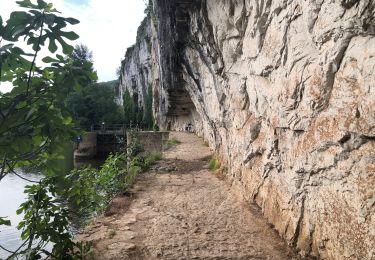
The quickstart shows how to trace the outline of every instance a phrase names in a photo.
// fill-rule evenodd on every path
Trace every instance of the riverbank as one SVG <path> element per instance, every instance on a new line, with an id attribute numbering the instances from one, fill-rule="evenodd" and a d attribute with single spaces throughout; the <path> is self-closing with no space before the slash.
<path id="1" fill-rule="evenodd" d="M 93 243 L 93 259 L 152 259 L 156 258 L 165 259 L 227 259 L 231 258 L 242 259 L 256 258 L 267 259 L 299 259 L 267 223 L 256 208 L 242 203 L 230 190 L 226 182 L 215 176 L 207 167 L 213 154 L 204 144 L 202 140 L 192 134 L 180 133 L 171 133 L 171 137 L 180 140 L 181 144 L 166 151 L 162 159 L 147 172 L 139 175 L 132 189 L 127 193 L 115 198 L 103 215 L 95 219 L 76 239 L 83 241 L 89 241 Z"/>

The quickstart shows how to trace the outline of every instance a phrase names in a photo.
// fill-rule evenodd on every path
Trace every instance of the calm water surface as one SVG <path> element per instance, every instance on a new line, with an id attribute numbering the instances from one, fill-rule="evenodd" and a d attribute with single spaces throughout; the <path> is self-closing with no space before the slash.
<path id="1" fill-rule="evenodd" d="M 26 196 L 23 192 L 26 185 L 33 184 L 20 178 L 13 174 L 9 174 L 0 181 L 0 217 L 8 217 L 9 220 L 11 220 L 11 226 L 0 226 L 0 245 L 10 250 L 14 250 L 18 248 L 22 243 L 20 236 L 21 233 L 16 227 L 23 217 L 16 214 L 16 210 L 18 209 L 19 205 L 25 201 Z M 20 171 L 18 173 L 22 176 L 32 180 L 36 181 L 40 180 L 42 176 L 38 174 L 26 174 Z M 0 250 L 0 259 L 3 259 L 10 255 L 9 253 L 1 249 Z"/>
<path id="2" fill-rule="evenodd" d="M 27 198 L 23 191 L 26 185 L 30 185 L 34 184 L 20 178 L 13 174 L 9 174 L 0 181 L 0 217 L 7 217 L 11 222 L 12 226 L 0 226 L 0 245 L 11 251 L 17 249 L 22 243 L 20 236 L 21 232 L 16 227 L 23 217 L 16 214 L 16 210 L 18 209 L 19 205 L 23 203 Z M 68 172 L 73 168 L 82 168 L 88 166 L 95 168 L 99 168 L 103 164 L 104 160 L 74 161 L 73 163 L 72 149 L 67 149 L 67 153 L 65 156 L 66 160 L 61 164 L 62 174 Z M 22 176 L 34 181 L 38 181 L 43 177 L 41 174 L 33 173 L 25 173 L 19 170 L 17 173 Z M 77 217 L 73 216 L 73 220 L 74 222 L 70 228 L 72 233 L 76 233 L 80 226 L 80 221 L 83 221 Z M 9 253 L 0 248 L 0 260 L 5 258 L 10 255 Z M 64 205 L 70 207 L 73 205 Z M 72 208 L 73 211 L 77 209 Z"/>

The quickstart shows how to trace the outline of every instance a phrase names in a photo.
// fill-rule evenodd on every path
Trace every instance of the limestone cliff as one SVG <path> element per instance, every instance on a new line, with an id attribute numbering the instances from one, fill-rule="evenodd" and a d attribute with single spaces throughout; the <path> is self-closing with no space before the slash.
<path id="1" fill-rule="evenodd" d="M 216 151 L 226 166 L 224 170 L 233 189 L 244 199 L 259 206 L 267 219 L 283 237 L 303 255 L 313 255 L 325 259 L 375 259 L 375 17 L 375 2 L 371 0 L 307 0 L 258 0 L 154 0 L 148 22 L 151 44 L 149 58 L 143 67 L 148 67 L 148 82 L 152 82 L 154 98 L 154 114 L 161 128 L 180 130 L 191 121 L 197 133 L 205 138 Z M 141 66 L 137 61 L 139 54 L 134 54 L 125 61 Z M 131 82 L 132 78 L 124 68 L 122 82 Z M 133 70 L 132 74 L 138 83 L 143 74 Z M 126 87 L 133 86 L 140 91 L 139 84 L 125 83 Z"/>
<path id="2" fill-rule="evenodd" d="M 128 89 L 130 93 L 138 103 L 139 105 L 144 107 L 146 102 L 146 96 L 148 92 L 148 88 L 151 87 L 152 78 L 151 57 L 151 29 L 150 16 L 146 16 L 137 30 L 137 42 L 126 50 L 125 58 L 122 60 L 120 74 L 120 82 L 116 89 L 116 102 L 121 105 L 123 104 L 123 96 L 126 89 Z"/>

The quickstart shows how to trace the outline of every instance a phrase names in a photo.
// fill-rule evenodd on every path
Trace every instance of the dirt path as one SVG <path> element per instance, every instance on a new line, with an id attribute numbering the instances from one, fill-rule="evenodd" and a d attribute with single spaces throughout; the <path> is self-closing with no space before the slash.
<path id="1" fill-rule="evenodd" d="M 87 228 L 85 232 L 78 238 L 94 242 L 95 259 L 298 259 L 262 218 L 258 211 L 238 201 L 231 193 L 225 182 L 216 177 L 207 167 L 211 154 L 209 148 L 204 145 L 202 140 L 192 134 L 180 133 L 170 133 L 182 142 L 164 154 L 164 159 L 149 172 L 141 175 L 138 179 L 135 186 L 129 195 L 117 198 L 108 210 L 106 216 L 99 218 Z"/>

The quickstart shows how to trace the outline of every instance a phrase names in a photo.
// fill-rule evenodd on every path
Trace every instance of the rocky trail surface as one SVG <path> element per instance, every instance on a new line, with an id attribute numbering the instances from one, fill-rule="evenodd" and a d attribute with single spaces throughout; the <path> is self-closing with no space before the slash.
<path id="1" fill-rule="evenodd" d="M 185 133 L 171 133 L 171 137 L 176 137 L 182 143 L 165 152 L 162 160 L 148 172 L 140 175 L 131 191 L 127 194 L 116 198 L 109 207 L 104 215 L 98 218 L 79 235 L 78 240 L 93 241 L 95 259 L 299 259 L 262 217 L 257 208 L 239 201 L 231 192 L 227 184 L 208 169 L 208 162 L 212 155 L 210 149 L 204 145 L 203 141 L 194 135 Z"/>

